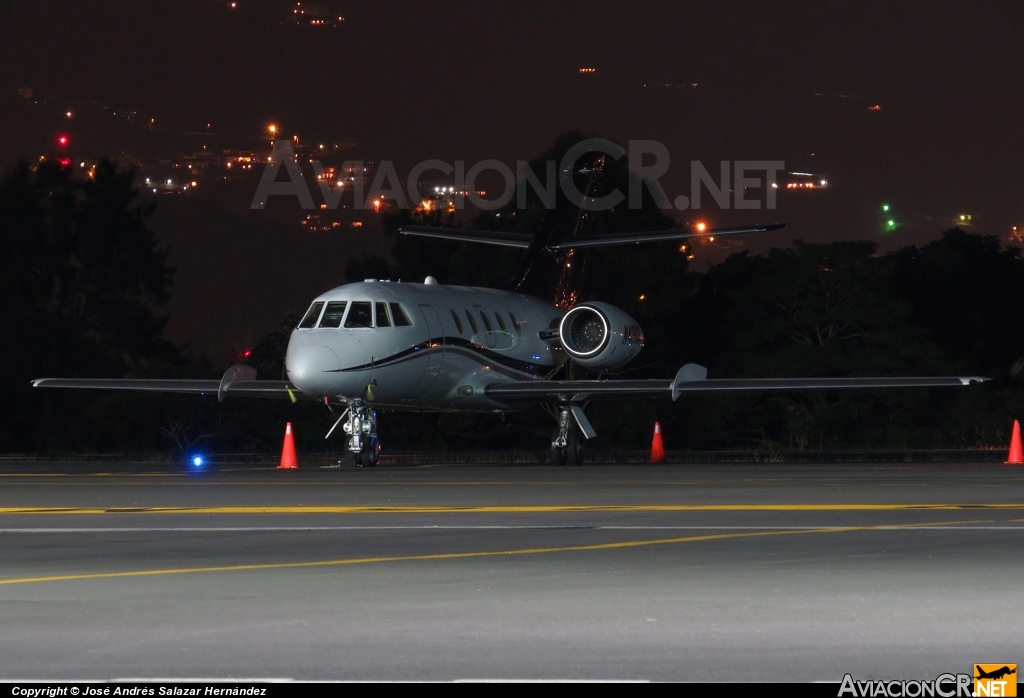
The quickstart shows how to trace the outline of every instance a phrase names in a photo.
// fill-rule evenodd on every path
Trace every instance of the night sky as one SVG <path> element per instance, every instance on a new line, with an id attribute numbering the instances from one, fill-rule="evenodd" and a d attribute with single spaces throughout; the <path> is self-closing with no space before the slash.
<path id="1" fill-rule="evenodd" d="M 783 199 L 775 212 L 707 211 L 715 225 L 784 219 L 790 227 L 768 239 L 734 243 L 757 251 L 793 240 L 875 239 L 885 250 L 934 238 L 962 212 L 975 216 L 974 230 L 1006 237 L 1012 225 L 1024 224 L 1024 138 L 1021 126 L 1024 6 L 1018 3 L 888 2 L 634 2 L 630 3 L 466 2 L 317 3 L 346 17 L 341 26 L 317 28 L 283 24 L 294 3 L 239 0 L 237 9 L 216 0 L 68 2 L 8 3 L 0 29 L 0 124 L 4 124 L 0 161 L 5 170 L 19 157 L 35 158 L 48 150 L 64 109 L 75 107 L 76 150 L 84 158 L 128 152 L 141 158 L 172 157 L 205 144 L 242 149 L 264 147 L 266 123 L 273 122 L 306 140 L 355 138 L 361 157 L 394 160 L 400 172 L 423 158 L 514 161 L 534 157 L 567 128 L 578 127 L 616 140 L 655 139 L 668 145 L 674 165 L 662 182 L 671 197 L 688 192 L 689 160 L 784 159 L 788 168 L 827 175 L 831 189 Z M 276 325 L 286 312 L 302 310 L 311 296 L 339 282 L 348 255 L 387 249 L 371 226 L 358 236 L 315 237 L 298 231 L 297 216 L 247 211 L 254 183 L 160 203 L 154 225 L 171 246 L 179 270 L 172 305 L 171 338 L 191 341 L 218 362 L 225 347 L 241 345 Z M 880 230 L 878 205 L 890 202 L 901 223 L 893 233 Z M 27 87 L 48 104 L 29 109 L 17 90 Z M 134 125 L 109 115 L 114 110 L 138 112 Z M 142 134 L 138 124 L 153 118 L 156 128 Z M 584 66 L 597 68 L 591 76 L 577 73 Z"/>

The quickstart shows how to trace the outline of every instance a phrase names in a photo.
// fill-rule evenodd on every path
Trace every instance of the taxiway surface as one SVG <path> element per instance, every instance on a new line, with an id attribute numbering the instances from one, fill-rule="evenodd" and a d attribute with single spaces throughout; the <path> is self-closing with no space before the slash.
<path id="1" fill-rule="evenodd" d="M 210 472 L 162 470 L 146 465 L 13 464 L 0 467 L 0 677 L 87 679 L 209 677 L 321 679 L 615 679 L 783 681 L 838 680 L 848 671 L 858 678 L 933 678 L 942 672 L 968 672 L 974 662 L 1019 662 L 1024 653 L 1016 612 L 1024 606 L 1024 469 L 993 465 L 691 466 L 456 466 L 278 470 L 225 466 Z"/>

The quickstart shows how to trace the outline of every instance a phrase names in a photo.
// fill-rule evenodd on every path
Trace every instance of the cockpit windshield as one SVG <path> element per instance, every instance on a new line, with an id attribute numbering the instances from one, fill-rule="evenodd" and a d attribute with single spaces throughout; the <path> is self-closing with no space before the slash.
<path id="1" fill-rule="evenodd" d="M 340 300 L 338 301 L 318 301 L 313 303 L 297 326 L 304 329 L 317 328 L 383 328 L 411 326 L 412 322 L 401 304 L 367 300 L 354 301 Z"/>
<path id="2" fill-rule="evenodd" d="M 320 322 L 319 327 L 324 328 L 337 328 L 341 326 L 342 319 L 347 305 L 347 301 L 333 301 L 327 303 L 326 309 Z"/>
<path id="3" fill-rule="evenodd" d="M 353 301 L 344 324 L 345 328 L 367 328 L 372 327 L 372 309 L 370 301 Z"/>
<path id="4" fill-rule="evenodd" d="M 314 302 L 311 306 L 298 325 L 299 328 L 310 328 L 314 327 L 325 304 L 324 302 Z"/>

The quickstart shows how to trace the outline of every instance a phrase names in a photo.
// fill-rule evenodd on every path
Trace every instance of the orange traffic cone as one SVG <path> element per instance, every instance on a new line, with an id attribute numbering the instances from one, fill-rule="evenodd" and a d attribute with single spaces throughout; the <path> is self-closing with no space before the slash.
<path id="1" fill-rule="evenodd" d="M 295 469 L 299 467 L 298 464 L 293 432 L 292 425 L 289 421 L 286 426 L 280 464 L 277 469 Z"/>
<path id="2" fill-rule="evenodd" d="M 651 451 L 650 462 L 653 463 L 661 463 L 665 462 L 665 453 L 660 426 L 660 423 L 655 422 Z"/>
<path id="3" fill-rule="evenodd" d="M 1019 421 L 1015 420 L 1014 422 L 1008 458 L 1005 464 L 1024 464 L 1024 446 L 1022 446 L 1022 441 Z"/>

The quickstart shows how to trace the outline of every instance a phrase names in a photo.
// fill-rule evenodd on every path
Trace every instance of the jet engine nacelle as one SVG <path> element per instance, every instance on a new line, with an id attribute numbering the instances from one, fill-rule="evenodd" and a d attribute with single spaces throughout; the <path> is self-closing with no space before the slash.
<path id="1" fill-rule="evenodd" d="M 562 319 L 559 327 L 561 343 L 564 349 L 578 364 L 590 368 L 606 369 L 622 366 L 635 357 L 643 347 L 644 338 L 642 330 L 635 320 L 619 308 L 606 303 L 590 302 L 574 306 Z"/>

